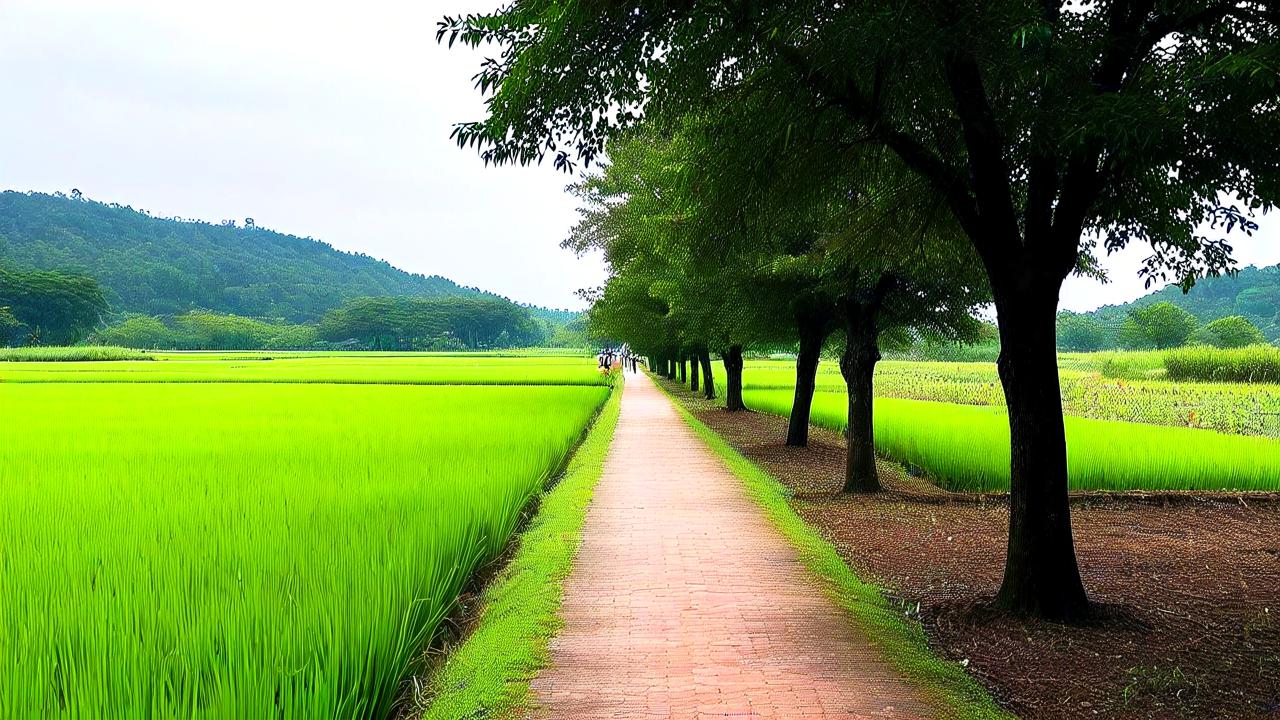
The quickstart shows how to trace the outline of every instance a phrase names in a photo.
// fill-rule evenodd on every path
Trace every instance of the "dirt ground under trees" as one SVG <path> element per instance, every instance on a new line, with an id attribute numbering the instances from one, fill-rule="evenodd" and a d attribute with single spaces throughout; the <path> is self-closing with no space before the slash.
<path id="1" fill-rule="evenodd" d="M 1077 497 L 1072 503 L 1072 522 L 1083 579 L 1097 610 L 1087 624 L 1065 625 L 1008 617 L 990 604 L 1001 582 L 1009 511 L 1001 498 L 980 499 L 946 493 L 887 462 L 879 464 L 886 492 L 865 496 L 837 496 L 844 463 L 844 442 L 838 433 L 814 428 L 809 449 L 785 447 L 785 419 L 758 413 L 732 413 L 668 384 L 695 415 L 794 491 L 793 507 L 831 542 L 862 578 L 878 583 L 908 613 L 919 617 L 937 654 L 961 662 L 1009 710 L 1023 718 L 1280 718 L 1280 504 L 1274 497 L 1176 496 Z"/>

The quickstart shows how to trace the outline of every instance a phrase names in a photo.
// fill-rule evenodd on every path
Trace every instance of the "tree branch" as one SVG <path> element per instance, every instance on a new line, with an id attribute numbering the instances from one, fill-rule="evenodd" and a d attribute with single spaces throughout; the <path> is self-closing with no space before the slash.
<path id="1" fill-rule="evenodd" d="M 768 41 L 774 50 L 825 102 L 868 129 L 868 136 L 889 148 L 909 167 L 919 173 L 945 197 L 960 223 L 967 229 L 973 229 L 975 240 L 983 235 L 978 230 L 978 215 L 964 178 L 946 163 L 943 159 L 906 131 L 892 125 L 881 112 L 877 102 L 867 97 L 852 78 L 839 83 L 820 70 L 796 48 L 771 37 Z"/>
<path id="2" fill-rule="evenodd" d="M 960 120 L 973 179 L 973 187 L 978 211 L 983 221 L 985 235 L 995 230 L 994 236 L 983 239 L 987 243 L 1000 243 L 1011 239 L 1016 243 L 1021 236 L 1018 225 L 1008 165 L 1004 157 L 1005 149 L 1001 130 L 990 105 L 977 62 L 969 54 L 953 48 L 947 54 L 945 62 L 945 75 Z M 1001 249 L 1007 251 L 1016 249 L 1005 244 Z"/>

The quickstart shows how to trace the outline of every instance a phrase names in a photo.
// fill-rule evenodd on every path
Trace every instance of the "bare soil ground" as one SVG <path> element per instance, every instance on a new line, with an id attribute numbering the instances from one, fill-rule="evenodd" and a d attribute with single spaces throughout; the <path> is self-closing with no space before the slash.
<path id="1" fill-rule="evenodd" d="M 1073 501 L 1072 520 L 1081 572 L 1096 609 L 1095 617 L 1081 625 L 1062 625 L 1007 616 L 991 606 L 1002 575 L 1009 509 L 1003 500 L 952 495 L 907 474 L 900 466 L 882 461 L 880 468 L 887 492 L 866 496 L 837 496 L 844 459 L 844 442 L 838 433 L 813 428 L 809 449 L 787 448 L 783 418 L 750 412 L 732 413 L 668 384 L 695 415 L 795 492 L 793 507 L 831 542 L 861 576 L 882 586 L 909 614 L 918 615 L 937 654 L 959 661 L 1008 709 L 1023 718 L 1280 718 L 1280 503 L 1273 498 L 1232 496 L 1078 497 Z"/>

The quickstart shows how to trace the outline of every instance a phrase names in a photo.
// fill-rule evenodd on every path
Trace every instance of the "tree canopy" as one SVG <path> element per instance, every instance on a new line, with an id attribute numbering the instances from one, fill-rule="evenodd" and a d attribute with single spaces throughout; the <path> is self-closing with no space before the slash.
<path id="1" fill-rule="evenodd" d="M 284 323 L 209 311 L 193 311 L 168 318 L 140 315 L 127 315 L 119 322 L 95 332 L 91 341 L 101 344 L 142 349 L 199 350 L 264 350 L 312 349 L 318 346 L 316 329 L 313 325 Z"/>
<path id="2" fill-rule="evenodd" d="M 774 135 L 761 149 L 786 148 L 793 133 L 825 128 L 818 137 L 835 155 L 848 143 L 884 151 L 935 194 L 977 254 L 995 300 L 1001 338 L 1000 370 L 1012 434 L 1010 539 L 1000 601 L 1007 608 L 1062 619 L 1081 616 L 1088 608 L 1071 537 L 1065 434 L 1056 364 L 1056 315 L 1060 286 L 1071 272 L 1096 273 L 1099 243 L 1110 252 L 1140 240 L 1152 249 L 1141 272 L 1150 282 L 1170 278 L 1187 288 L 1199 277 L 1234 270 L 1226 232 L 1256 228 L 1250 214 L 1280 202 L 1280 168 L 1271 157 L 1280 143 L 1280 108 L 1275 58 L 1280 54 L 1280 15 L 1265 0 L 1110 0 L 1083 4 L 1018 0 L 982 3 L 695 0 L 678 3 L 625 0 L 567 4 L 552 0 L 514 0 L 494 13 L 443 19 L 438 38 L 500 48 L 477 74 L 476 87 L 488 97 L 486 118 L 456 126 L 457 142 L 478 148 L 485 162 L 528 164 L 550 155 L 562 169 L 597 160 L 609 140 L 639 122 L 675 123 L 691 109 L 728 99 L 740 110 L 762 95 L 776 111 L 763 119 L 744 112 L 740 118 Z M 903 233 L 879 248 L 885 257 L 907 254 L 913 238 Z M 966 267 L 954 264 L 934 266 L 941 276 Z M 879 189 L 876 175 L 863 176 L 864 187 Z M 791 123 L 798 108 L 807 122 Z"/>
<path id="3" fill-rule="evenodd" d="M 1107 330 L 1097 318 L 1083 314 L 1064 312 L 1058 316 L 1057 327 L 1058 347 L 1063 350 L 1079 352 L 1093 352 L 1106 347 L 1108 340 Z"/>
<path id="4" fill-rule="evenodd" d="M 0 307 L 5 309 L 4 317 L 0 319 L 0 332 L 9 340 L 7 344 L 62 345 L 74 343 L 86 336 L 103 318 L 109 308 L 102 290 L 94 278 L 85 275 L 48 271 L 19 272 L 0 267 Z"/>
<path id="5" fill-rule="evenodd" d="M 336 342 L 353 340 L 370 349 L 387 350 L 449 350 L 506 348 L 536 345 L 545 339 L 544 328 L 534 320 L 528 310 L 506 300 L 488 297 L 444 298 L 368 297 L 352 299 L 326 314 L 316 328 L 321 339 Z"/>
<path id="6" fill-rule="evenodd" d="M 1241 316 L 1230 316 L 1212 321 L 1197 330 L 1189 337 L 1190 342 L 1208 345 L 1220 348 L 1237 348 L 1264 343 L 1265 339 L 1260 330 L 1247 319 Z"/>
<path id="7" fill-rule="evenodd" d="M 1133 349 L 1153 348 L 1162 350 L 1184 345 L 1199 325 L 1197 318 L 1181 308 L 1168 302 L 1162 302 L 1152 305 L 1131 310 L 1119 332 L 1120 344 Z"/>

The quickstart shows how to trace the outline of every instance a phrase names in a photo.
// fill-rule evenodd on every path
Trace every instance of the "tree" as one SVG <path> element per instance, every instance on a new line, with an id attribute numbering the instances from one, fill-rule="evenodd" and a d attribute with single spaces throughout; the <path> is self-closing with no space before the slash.
<path id="1" fill-rule="evenodd" d="M 1089 315 L 1067 312 L 1058 314 L 1057 325 L 1057 342 L 1059 349 L 1076 352 L 1093 352 L 1103 349 L 1107 343 L 1107 331 L 1100 321 Z"/>
<path id="2" fill-rule="evenodd" d="M 17 272 L 0 268 L 0 307 L 7 307 L 10 315 L 20 323 L 28 344 L 64 345 L 72 344 L 83 338 L 100 322 L 109 308 L 101 288 L 95 279 L 85 275 L 48 271 Z"/>
<path id="3" fill-rule="evenodd" d="M 1244 317 L 1240 316 L 1227 316 L 1213 321 L 1195 331 L 1191 336 L 1191 342 L 1209 345 L 1221 348 L 1235 348 L 1258 344 L 1264 344 L 1266 340 L 1261 331 Z"/>
<path id="4" fill-rule="evenodd" d="M 455 128 L 458 144 L 477 146 L 486 162 L 528 164 L 552 154 L 558 168 L 593 162 L 610 136 L 638 119 L 675 116 L 729 89 L 758 86 L 846 124 L 866 143 L 884 147 L 936 190 L 977 252 L 993 292 L 1001 334 L 1000 376 L 1007 402 L 1011 436 L 1011 504 L 1009 544 L 999 602 L 1009 609 L 1062 620 L 1081 616 L 1088 608 L 1071 534 L 1064 427 L 1056 362 L 1055 324 L 1060 286 L 1071 271 L 1093 271 L 1099 235 L 1109 252 L 1140 240 L 1153 248 L 1142 273 L 1151 281 L 1170 276 L 1183 284 L 1233 268 L 1229 245 L 1201 233 L 1205 224 L 1226 231 L 1256 227 L 1245 212 L 1221 202 L 1226 194 L 1250 210 L 1272 207 L 1280 197 L 1280 170 L 1272 159 L 1280 137 L 1274 56 L 1280 43 L 1280 15 L 1264 0 L 1105 0 L 1084 4 L 1014 0 L 985 3 L 831 3 L 818 0 L 693 0 L 677 3 L 619 0 L 564 5 L 556 0 L 515 0 L 490 14 L 442 20 L 439 38 L 501 47 L 500 55 L 484 64 L 475 84 L 487 97 L 487 118 Z"/>
<path id="5" fill-rule="evenodd" d="M 15 317 L 10 308 L 6 307 L 0 307 L 0 346 L 9 346 L 20 340 L 24 333 L 25 325 Z"/>
<path id="6" fill-rule="evenodd" d="M 710 251 L 698 241 L 706 233 L 717 234 L 736 231 L 730 225 L 714 225 L 703 194 L 690 191 L 692 166 L 682 137 L 672 138 L 650 133 L 619 139 L 611 146 L 612 163 L 572 188 L 583 203 L 582 218 L 563 245 L 581 254 L 591 248 L 602 250 L 611 275 L 604 294 L 593 299 L 592 326 L 595 332 L 624 340 L 634 348 L 663 344 L 667 348 L 662 354 L 676 358 L 683 383 L 687 361 L 690 389 L 713 399 L 716 389 L 710 354 L 717 353 L 723 358 L 727 381 L 726 407 L 732 411 L 745 408 L 741 398 L 743 348 L 767 345 L 786 331 L 778 329 L 780 311 L 767 271 L 752 264 L 724 263 L 719 253 Z M 630 307 L 601 309 L 602 304 L 621 302 L 607 292 L 616 283 L 632 298 Z M 652 310 L 655 304 L 663 308 L 660 320 Z M 660 341 L 653 338 L 654 326 L 660 327 Z"/>
<path id="7" fill-rule="evenodd" d="M 170 328 L 159 318 L 143 315 L 128 315 L 119 322 L 96 332 L 91 341 L 98 344 L 143 349 L 175 349 L 185 347 L 177 341 L 175 331 Z"/>
<path id="8" fill-rule="evenodd" d="M 585 184 L 599 192 L 613 183 L 614 193 L 603 197 L 583 192 L 595 222 L 574 231 L 601 248 L 615 273 L 644 273 L 653 292 L 667 299 L 667 319 L 694 359 L 690 388 L 715 394 L 706 343 L 721 347 L 731 391 L 727 407 L 741 406 L 741 343 L 759 344 L 796 331 L 788 325 L 798 296 L 806 308 L 817 298 L 826 298 L 827 322 L 843 329 L 842 371 L 848 386 L 849 447 L 845 491 L 874 491 L 880 488 L 874 455 L 872 385 L 881 332 L 910 327 L 958 339 L 978 329 L 969 311 L 987 296 L 979 273 L 971 273 L 964 283 L 928 272 L 929 263 L 945 256 L 962 266 L 967 245 L 957 242 L 953 226 L 924 212 L 904 213 L 907 206 L 930 198 L 915 193 L 886 167 L 875 173 L 884 185 L 876 190 L 855 190 L 853 186 L 787 182 L 791 174 L 810 163 L 807 153 L 793 152 L 786 161 L 757 164 L 736 148 L 758 147 L 747 138 L 738 143 L 708 142 L 743 131 L 738 117 L 713 113 L 691 116 L 672 137 L 652 132 L 608 146 L 611 162 L 600 179 Z M 917 251 L 899 256 L 879 254 L 877 238 L 902 231 L 912 235 Z M 807 407 L 812 391 L 812 377 L 808 395 L 798 390 L 795 406 Z M 789 307 L 766 322 L 767 308 Z M 740 263 L 724 264 L 725 256 L 738 258 Z M 806 151 L 821 156 L 816 145 Z"/>
<path id="9" fill-rule="evenodd" d="M 701 171 L 696 187 L 719 196 L 712 207 L 749 208 L 741 224 L 756 231 L 728 237 L 722 251 L 734 257 L 750 252 L 750 246 L 767 246 L 786 263 L 796 263 L 799 295 L 807 301 L 819 298 L 843 344 L 839 365 L 847 390 L 847 444 L 844 492 L 873 492 L 881 489 L 875 458 L 873 385 L 882 334 L 911 331 L 956 341 L 975 337 L 979 325 L 970 312 L 990 297 L 974 256 L 945 212 L 939 214 L 936 194 L 907 175 L 892 155 L 857 149 L 832 157 L 824 128 L 807 126 L 800 117 L 792 119 L 800 137 L 791 138 L 787 152 L 765 153 L 769 160 L 756 159 L 769 138 L 753 136 L 754 124 L 726 112 L 709 128 L 703 152 L 689 163 Z M 807 408 L 812 394 L 811 386 L 802 390 L 798 376 L 792 427 L 800 404 Z M 886 253 L 886 238 L 909 238 L 910 251 Z M 784 239 L 779 247 L 759 240 L 761 228 Z M 778 116 L 752 103 L 750 117 Z M 935 272 L 936 263 L 958 268 L 948 276 Z M 799 243 L 789 234 L 799 232 Z"/>
<path id="10" fill-rule="evenodd" d="M 354 339 L 366 347 L 381 350 L 437 350 L 482 349 L 537 345 L 545 339 L 543 327 L 533 319 L 528 310 L 504 299 L 480 296 L 433 298 L 405 297 L 377 297 L 355 298 L 328 312 L 316 326 L 320 339 L 337 342 Z"/>
<path id="11" fill-rule="evenodd" d="M 797 390 L 792 409 L 789 438 L 801 423 L 806 431 L 818 355 L 826 336 L 834 330 L 843 342 L 840 366 L 848 392 L 848 448 L 844 491 L 869 492 L 881 489 L 874 456 L 873 381 L 881 334 L 909 329 L 953 340 L 969 339 L 979 328 L 970 311 L 990 297 L 975 257 L 933 190 L 910 175 L 891 153 L 861 147 L 855 138 L 842 135 L 844 128 L 813 119 L 768 95 L 757 95 L 730 103 L 713 105 L 686 116 L 680 123 L 677 162 L 688 167 L 685 193 L 696 192 L 702 209 L 689 233 L 696 255 L 739 258 L 754 273 L 749 283 L 758 289 L 766 279 L 787 278 L 786 296 L 801 336 L 801 360 L 797 365 Z M 817 313 L 823 320 L 817 340 L 806 349 L 806 313 Z M 783 146 L 771 147 L 778 122 L 792 129 Z M 954 268 L 948 276 L 936 272 L 936 264 Z"/>
<path id="12" fill-rule="evenodd" d="M 1184 345 L 1200 323 L 1195 317 L 1185 310 L 1169 302 L 1160 302 L 1152 305 L 1131 310 L 1128 314 L 1125 325 L 1121 330 L 1121 337 L 1130 344 L 1153 347 L 1157 349 L 1167 349 Z"/>

